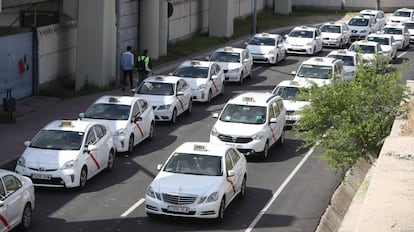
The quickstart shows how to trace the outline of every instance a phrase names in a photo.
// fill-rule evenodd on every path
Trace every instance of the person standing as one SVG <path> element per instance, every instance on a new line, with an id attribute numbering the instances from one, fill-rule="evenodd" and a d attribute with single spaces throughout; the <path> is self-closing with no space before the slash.
<path id="1" fill-rule="evenodd" d="M 133 86 L 133 77 L 134 59 L 134 55 L 131 51 L 131 46 L 127 46 L 127 51 L 125 51 L 122 55 L 121 60 L 121 64 L 123 71 L 122 87 L 122 91 L 126 90 L 125 89 L 126 84 L 127 80 L 127 77 L 129 77 L 129 83 L 132 90 Z"/>
<path id="2" fill-rule="evenodd" d="M 150 72 L 151 74 L 151 66 L 150 59 L 148 55 L 148 50 L 145 49 L 142 55 L 138 56 L 137 61 L 137 68 L 139 76 L 139 84 L 147 77 Z"/>

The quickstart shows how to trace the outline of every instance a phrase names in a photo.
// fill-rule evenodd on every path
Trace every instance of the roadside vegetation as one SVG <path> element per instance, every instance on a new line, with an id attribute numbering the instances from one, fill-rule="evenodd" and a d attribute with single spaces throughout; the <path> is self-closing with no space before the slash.
<path id="1" fill-rule="evenodd" d="M 234 21 L 234 34 L 230 38 L 220 37 L 210 37 L 206 34 L 199 34 L 195 35 L 190 38 L 172 43 L 168 45 L 168 55 L 160 57 L 158 60 L 153 60 L 153 66 L 155 67 L 210 48 L 224 43 L 237 38 L 251 34 L 252 30 L 252 16 L 244 18 L 236 18 Z M 318 9 L 307 9 L 303 8 L 299 10 L 294 10 L 290 15 L 278 14 L 269 10 L 265 10 L 257 14 L 257 31 L 259 32 L 273 28 L 295 25 L 318 23 L 324 20 L 338 20 L 348 13 L 344 11 L 338 11 Z M 63 77 L 40 87 L 40 95 L 47 96 L 66 98 L 111 90 L 118 87 L 116 83 L 104 88 L 96 86 L 92 83 L 86 83 L 84 87 L 79 91 L 75 91 L 75 80 L 68 77 Z"/>
<path id="2" fill-rule="evenodd" d="M 320 157 L 328 162 L 328 168 L 344 173 L 348 168 L 352 167 L 361 158 L 371 161 L 377 157 L 385 139 L 389 134 L 393 123 L 396 116 L 401 115 L 404 110 L 401 103 L 408 98 L 408 89 L 401 80 L 402 70 L 407 64 L 397 67 L 389 64 L 384 58 L 377 57 L 375 64 L 360 64 L 356 74 L 356 78 L 351 80 L 335 80 L 332 84 L 321 87 L 313 86 L 309 92 L 303 92 L 312 103 L 303 110 L 301 119 L 294 129 L 298 137 L 305 141 L 304 146 L 314 145 L 322 151 Z"/>

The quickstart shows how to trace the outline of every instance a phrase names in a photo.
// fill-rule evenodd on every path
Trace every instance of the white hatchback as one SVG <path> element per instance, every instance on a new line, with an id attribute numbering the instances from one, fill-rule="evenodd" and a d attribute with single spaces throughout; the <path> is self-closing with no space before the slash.
<path id="1" fill-rule="evenodd" d="M 222 222 L 225 210 L 236 197 L 245 195 L 247 175 L 247 163 L 245 157 L 232 147 L 230 146 L 198 142 L 186 142 L 178 147 L 170 156 L 163 165 L 158 165 L 157 169 L 160 171 L 151 183 L 147 188 L 145 203 L 145 209 L 148 216 L 157 215 L 165 215 L 185 217 L 206 218 L 212 218 Z"/>
<path id="2" fill-rule="evenodd" d="M 169 121 L 172 123 L 176 123 L 177 117 L 185 112 L 191 113 L 192 109 L 192 92 L 190 86 L 183 78 L 172 76 L 152 76 L 148 77 L 139 85 L 137 89 L 132 89 L 135 93 L 135 97 L 146 99 L 152 106 L 154 111 L 156 121 Z"/>
<path id="3" fill-rule="evenodd" d="M 324 23 L 320 28 L 323 40 L 323 45 L 326 46 L 331 46 L 341 48 L 347 45 L 351 42 L 351 31 L 347 24 L 343 23 Z"/>
<path id="4" fill-rule="evenodd" d="M 19 231 L 27 230 L 30 227 L 32 219 L 32 212 L 35 206 L 35 197 L 34 188 L 32 182 L 29 178 L 7 170 L 0 169 L 0 229 L 1 232 L 12 230 L 14 228 L 18 227 Z"/>
<path id="5" fill-rule="evenodd" d="M 116 146 L 117 152 L 125 152 L 132 153 L 134 147 L 138 144 L 146 139 L 150 139 L 153 137 L 155 124 L 155 119 L 152 107 L 146 100 L 141 98 L 128 96 L 103 96 L 98 99 L 89 107 L 85 113 L 80 113 L 79 116 L 80 120 L 87 121 L 94 121 L 108 125 L 112 132 L 114 143 Z"/>
<path id="6" fill-rule="evenodd" d="M 385 57 L 385 54 L 383 54 L 381 47 L 379 43 L 372 41 L 362 40 L 360 41 L 356 41 L 352 44 L 351 45 L 348 50 L 356 52 L 360 54 L 362 59 L 362 62 L 368 62 L 368 63 L 372 62 L 376 59 L 376 55 L 380 56 Z"/>
<path id="7" fill-rule="evenodd" d="M 210 142 L 229 145 L 236 148 L 245 155 L 261 154 L 265 159 L 270 155 L 269 148 L 276 144 L 283 144 L 285 133 L 285 120 L 286 110 L 283 104 L 282 98 L 271 93 L 253 92 L 248 92 L 238 95 L 229 100 L 224 107 L 220 114 L 214 112 L 213 117 L 218 119 L 212 128 L 210 135 Z"/>
<path id="8" fill-rule="evenodd" d="M 224 94 L 224 72 L 216 62 L 203 61 L 195 60 L 191 60 L 185 61 L 178 66 L 172 75 L 176 76 L 181 77 L 191 86 L 192 94 L 192 101 L 205 102 L 210 103 L 213 98 L 221 94 Z"/>
<path id="9" fill-rule="evenodd" d="M 349 20 L 347 24 L 351 31 L 351 40 L 360 40 L 365 39 L 368 34 L 377 32 L 379 28 L 378 27 L 376 23 L 374 18 L 369 16 L 355 16 Z"/>
<path id="10" fill-rule="evenodd" d="M 283 37 L 277 34 L 265 33 L 260 33 L 253 36 L 246 44 L 246 48 L 250 53 L 253 57 L 253 61 L 257 63 L 264 63 L 275 64 L 285 59 L 286 57 L 286 52 L 285 43 Z"/>
<path id="11" fill-rule="evenodd" d="M 345 50 L 333 50 L 326 56 L 328 57 L 342 60 L 343 64 L 344 73 L 344 77 L 348 78 L 352 78 L 355 77 L 355 74 L 361 61 L 360 55 L 357 52 Z"/>
<path id="12" fill-rule="evenodd" d="M 32 141 L 25 141 L 26 148 L 21 157 L 18 159 L 15 171 L 20 174 L 31 178 L 35 186 L 52 187 L 64 187 L 68 188 L 77 187 L 84 187 L 89 179 L 106 169 L 112 169 L 114 162 L 116 150 L 113 143 L 112 133 L 108 127 L 102 124 L 95 122 L 90 122 L 75 120 L 56 120 L 49 123 L 35 135 Z"/>
<path id="13" fill-rule="evenodd" d="M 213 61 L 218 63 L 224 72 L 226 82 L 237 82 L 242 85 L 244 79 L 248 77 L 251 78 L 252 76 L 253 57 L 252 56 L 247 49 L 243 48 L 225 47 L 216 50 L 209 58 L 209 61 Z"/>
<path id="14" fill-rule="evenodd" d="M 291 30 L 289 34 L 285 36 L 285 40 L 286 48 L 288 54 L 304 54 L 313 55 L 321 51 L 322 51 L 323 47 L 322 36 L 319 28 L 310 27 L 306 26 L 295 27 L 295 28 Z"/>

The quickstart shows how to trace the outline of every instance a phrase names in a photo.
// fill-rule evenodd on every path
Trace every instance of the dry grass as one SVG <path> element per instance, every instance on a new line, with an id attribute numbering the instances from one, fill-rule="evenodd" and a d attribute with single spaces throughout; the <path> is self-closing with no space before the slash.
<path id="1" fill-rule="evenodd" d="M 405 107 L 406 117 L 406 122 L 402 125 L 401 130 L 402 137 L 403 136 L 414 136 L 414 96 L 410 101 L 406 103 L 404 107 Z"/>

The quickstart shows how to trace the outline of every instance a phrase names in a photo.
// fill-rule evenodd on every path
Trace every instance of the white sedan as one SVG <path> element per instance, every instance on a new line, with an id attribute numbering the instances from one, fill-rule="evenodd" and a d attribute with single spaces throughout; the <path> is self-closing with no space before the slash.
<path id="1" fill-rule="evenodd" d="M 135 93 L 135 97 L 146 99 L 152 106 L 154 111 L 156 121 L 170 121 L 171 123 L 175 123 L 178 116 L 186 112 L 191 113 L 192 109 L 192 94 L 190 86 L 183 78 L 172 76 L 152 76 L 148 77 L 139 85 L 137 89 L 132 89 Z"/>
<path id="2" fill-rule="evenodd" d="M 146 139 L 150 139 L 153 137 L 155 124 L 155 119 L 152 107 L 145 99 L 127 96 L 103 96 L 98 99 L 87 109 L 86 113 L 80 113 L 79 118 L 84 121 L 94 121 L 108 125 L 112 132 L 115 145 L 116 145 L 117 152 L 125 152 L 132 153 L 135 146 Z"/>
<path id="3" fill-rule="evenodd" d="M 388 57 L 391 59 L 395 59 L 397 56 L 397 44 L 394 38 L 394 36 L 385 34 L 377 33 L 376 34 L 372 34 L 368 35 L 366 39 L 369 41 L 378 42 L 380 45 L 382 52 L 383 50 L 383 55 Z"/>
<path id="4" fill-rule="evenodd" d="M 32 218 L 32 212 L 35 206 L 35 199 L 34 188 L 31 180 L 27 177 L 22 176 L 16 173 L 6 170 L 0 169 L 0 232 L 9 231 L 14 228 L 19 227 L 19 231 L 27 230 L 30 227 Z"/>
<path id="5" fill-rule="evenodd" d="M 350 43 L 351 31 L 347 24 L 343 23 L 324 23 L 320 28 L 323 40 L 323 45 L 326 46 L 331 46 L 341 48 Z"/>
<path id="6" fill-rule="evenodd" d="M 213 61 L 218 63 L 223 70 L 225 77 L 225 81 L 230 82 L 237 82 L 242 85 L 244 79 L 248 77 L 252 78 L 253 57 L 247 49 L 241 48 L 228 47 L 224 47 L 217 50 L 209 57 L 209 61 Z"/>
<path id="7" fill-rule="evenodd" d="M 275 64 L 285 59 L 286 57 L 286 52 L 285 43 L 283 37 L 277 34 L 265 33 L 260 33 L 253 36 L 246 44 L 246 49 L 249 51 L 253 58 L 253 61 L 259 63 L 266 63 Z"/>
<path id="8" fill-rule="evenodd" d="M 22 156 L 18 159 L 15 171 L 20 174 L 31 178 L 35 186 L 52 187 L 64 187 L 68 188 L 79 187 L 84 187 L 88 180 L 105 169 L 110 170 L 112 169 L 114 162 L 116 150 L 113 143 L 112 134 L 109 128 L 96 122 L 90 122 L 74 120 L 56 120 L 49 123 L 37 133 L 33 140 L 25 142 L 26 148 Z"/>
<path id="9" fill-rule="evenodd" d="M 247 173 L 246 169 L 247 163 L 244 156 L 231 146 L 197 142 L 186 142 L 177 148 L 170 156 L 164 165 L 157 165 L 160 171 L 152 182 L 147 188 L 145 203 L 145 209 L 148 216 L 157 215 L 165 215 L 185 217 L 208 218 L 216 219 L 221 222 L 224 218 L 224 211 L 235 198 L 237 195 L 244 196 L 246 187 Z"/>
<path id="10" fill-rule="evenodd" d="M 211 103 L 212 98 L 224 93 L 224 72 L 216 62 L 203 61 L 193 60 L 183 61 L 183 63 L 177 67 L 175 71 L 172 75 L 176 76 L 181 77 L 191 86 L 192 94 L 192 100 L 194 101 Z"/>

